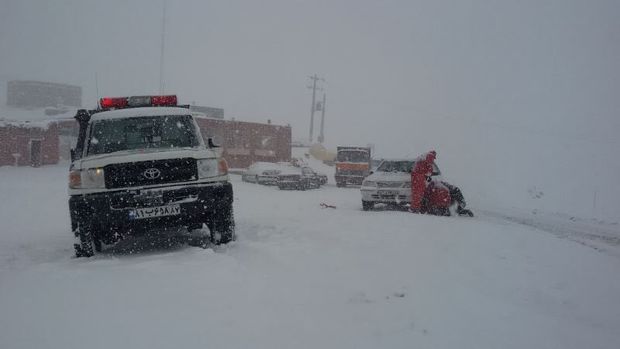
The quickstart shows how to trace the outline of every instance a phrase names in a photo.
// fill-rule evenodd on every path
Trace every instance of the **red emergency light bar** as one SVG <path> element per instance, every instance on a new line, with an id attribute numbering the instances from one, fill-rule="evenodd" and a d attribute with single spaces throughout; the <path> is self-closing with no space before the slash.
<path id="1" fill-rule="evenodd" d="M 119 109 L 127 107 L 128 103 L 128 99 L 124 97 L 116 98 L 105 97 L 100 99 L 100 108 L 105 109 Z"/>
<path id="2" fill-rule="evenodd" d="M 164 106 L 177 106 L 177 95 L 161 95 L 159 96 L 143 96 L 121 97 L 105 97 L 100 99 L 100 109 L 120 109 L 132 107 Z"/>
<path id="3" fill-rule="evenodd" d="M 176 106 L 177 104 L 177 96 L 175 95 L 164 95 L 162 96 L 152 96 L 151 99 L 151 104 L 154 106 Z"/>

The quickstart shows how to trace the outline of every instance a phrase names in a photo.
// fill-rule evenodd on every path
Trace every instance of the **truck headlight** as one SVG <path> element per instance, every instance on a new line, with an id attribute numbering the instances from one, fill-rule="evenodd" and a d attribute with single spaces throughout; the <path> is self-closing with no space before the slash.
<path id="1" fill-rule="evenodd" d="M 92 189 L 105 188 L 104 168 L 90 168 L 83 170 L 71 170 L 69 177 L 69 187 L 73 189 Z"/>
<path id="2" fill-rule="evenodd" d="M 203 159 L 197 160 L 198 175 L 200 179 L 218 176 L 222 176 L 228 174 L 228 166 L 224 158 L 218 159 L 213 158 L 211 159 Z"/>
<path id="3" fill-rule="evenodd" d="M 376 187 L 376 182 L 367 180 L 364 180 L 362 184 L 362 186 L 367 187 Z"/>

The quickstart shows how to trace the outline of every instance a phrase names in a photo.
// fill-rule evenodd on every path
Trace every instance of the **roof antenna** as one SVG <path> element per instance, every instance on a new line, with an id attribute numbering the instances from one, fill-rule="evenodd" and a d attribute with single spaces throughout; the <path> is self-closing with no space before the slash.
<path id="1" fill-rule="evenodd" d="M 100 106 L 99 101 L 100 99 L 98 87 L 98 75 L 96 71 L 95 73 L 95 79 L 96 97 L 96 101 L 97 109 L 100 109 Z"/>
<path id="2" fill-rule="evenodd" d="M 160 47 L 160 73 L 159 71 L 160 77 L 159 91 L 160 95 L 164 95 L 164 79 L 163 75 L 164 71 L 164 50 L 165 36 L 166 14 L 166 1 L 164 0 L 163 3 L 162 26 L 161 38 Z"/>

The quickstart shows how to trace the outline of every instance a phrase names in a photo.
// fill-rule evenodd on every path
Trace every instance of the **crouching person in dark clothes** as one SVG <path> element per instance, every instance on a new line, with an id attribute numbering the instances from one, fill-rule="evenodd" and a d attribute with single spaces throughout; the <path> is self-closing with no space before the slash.
<path id="1" fill-rule="evenodd" d="M 451 199 L 451 205 L 457 204 L 456 211 L 457 215 L 473 217 L 473 213 L 470 209 L 465 209 L 466 203 L 463 194 L 459 188 L 446 182 L 440 182 L 448 188 Z"/>
<path id="2" fill-rule="evenodd" d="M 473 217 L 473 213 L 470 209 L 465 209 L 466 203 L 463 194 L 459 188 L 446 182 L 431 179 L 425 191 L 424 197 L 422 201 L 422 213 L 444 216 L 451 216 L 450 207 L 456 204 L 456 214 L 463 216 L 468 216 Z"/>

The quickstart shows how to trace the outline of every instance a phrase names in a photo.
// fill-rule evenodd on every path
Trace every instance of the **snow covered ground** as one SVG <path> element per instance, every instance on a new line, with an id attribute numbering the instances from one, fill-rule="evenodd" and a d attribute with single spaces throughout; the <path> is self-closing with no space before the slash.
<path id="1" fill-rule="evenodd" d="M 0 167 L 0 348 L 193 348 L 412 348 L 618 348 L 620 341 L 620 277 L 619 229 L 617 223 L 550 214 L 472 206 L 477 218 L 433 217 L 386 210 L 362 212 L 359 189 L 329 186 L 305 192 L 287 191 L 243 182 L 233 174 L 238 241 L 227 246 L 204 249 L 186 246 L 176 232 L 167 232 L 171 239 L 145 237 L 124 242 L 91 259 L 73 259 L 72 238 L 69 228 L 66 187 L 67 164 L 38 168 Z M 321 202 L 336 205 L 337 209 L 321 208 Z"/>

